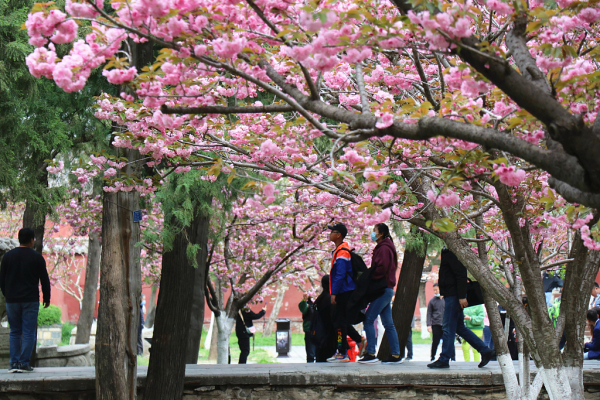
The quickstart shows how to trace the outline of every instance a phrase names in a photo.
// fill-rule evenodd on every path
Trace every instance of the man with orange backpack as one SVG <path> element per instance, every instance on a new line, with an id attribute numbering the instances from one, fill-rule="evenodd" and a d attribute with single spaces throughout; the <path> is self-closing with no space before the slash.
<path id="1" fill-rule="evenodd" d="M 335 244 L 336 248 L 333 253 L 331 270 L 330 275 L 330 285 L 331 301 L 333 312 L 334 327 L 337 333 L 337 351 L 333 356 L 327 359 L 328 362 L 336 362 L 340 363 L 351 362 L 348 353 L 348 344 L 347 340 L 349 320 L 348 319 L 347 306 L 349 298 L 356 287 L 353 277 L 353 272 L 351 260 L 351 251 L 348 243 L 344 241 L 348 231 L 344 224 L 339 223 L 327 228 L 331 230 L 329 239 Z"/>

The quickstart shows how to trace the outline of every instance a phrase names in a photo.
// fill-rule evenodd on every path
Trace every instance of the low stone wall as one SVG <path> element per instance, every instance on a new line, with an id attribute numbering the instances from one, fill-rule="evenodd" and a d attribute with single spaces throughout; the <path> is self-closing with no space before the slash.
<path id="1" fill-rule="evenodd" d="M 223 399 L 282 400 L 329 399 L 341 400 L 360 399 L 379 399 L 448 400 L 452 399 L 473 400 L 497 400 L 506 398 L 499 367 L 495 362 L 489 367 L 478 369 L 476 363 L 459 363 L 447 370 L 428 370 L 425 362 L 411 362 L 401 365 L 374 365 L 368 366 L 357 364 L 265 364 L 243 365 L 187 365 L 183 400 Z M 95 400 L 95 368 L 68 368 L 38 368 L 33 374 L 10 374 L 5 370 L 0 371 L 0 400 Z M 600 396 L 600 363 L 584 362 L 585 400 L 597 400 Z M 147 366 L 138 366 L 138 394 L 143 395 L 146 380 Z M 544 391 L 539 398 L 548 399 Z M 532 366 L 532 379 L 536 368 Z"/>
<path id="2" fill-rule="evenodd" d="M 57 325 L 45 326 L 39 326 L 37 330 L 37 341 L 39 346 L 46 346 L 59 345 L 61 342 L 62 329 L 62 325 L 56 324 Z"/>
<path id="3" fill-rule="evenodd" d="M 36 358 L 34 363 L 35 367 L 89 367 L 94 366 L 94 354 L 91 350 L 89 344 L 77 344 L 79 345 L 55 346 L 41 346 L 37 348 Z"/>
<path id="4" fill-rule="evenodd" d="M 0 327 L 0 369 L 8 368 L 10 363 L 10 355 L 9 340 L 10 328 Z"/>

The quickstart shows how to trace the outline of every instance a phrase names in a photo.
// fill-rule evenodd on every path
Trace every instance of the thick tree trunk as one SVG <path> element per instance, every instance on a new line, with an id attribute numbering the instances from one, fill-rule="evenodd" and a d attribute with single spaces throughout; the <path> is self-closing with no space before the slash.
<path id="1" fill-rule="evenodd" d="M 43 250 L 45 227 L 46 216 L 45 212 L 40 209 L 42 208 L 32 200 L 28 199 L 26 202 L 26 207 L 23 216 L 23 228 L 30 228 L 34 229 L 35 235 L 36 240 L 33 249 L 41 254 Z"/>
<path id="2" fill-rule="evenodd" d="M 80 344 L 89 343 L 91 326 L 93 321 L 97 295 L 100 263 L 101 249 L 100 239 L 96 233 L 90 233 L 88 241 L 88 257 L 86 267 L 84 290 L 80 316 L 77 323 L 77 331 L 75 343 Z"/>
<path id="3" fill-rule="evenodd" d="M 181 399 L 185 374 L 186 354 L 186 345 L 188 341 L 190 320 L 192 312 L 191 300 L 193 296 L 195 285 L 194 280 L 196 271 L 187 254 L 188 245 L 199 243 L 206 240 L 208 217 L 196 216 L 188 228 L 183 228 L 174 238 L 172 249 L 163 253 L 163 265 L 160 285 L 161 289 L 158 296 L 152 346 L 144 395 L 144 400 L 158 400 Z M 196 260 L 206 259 L 206 247 L 197 251 Z M 171 224 L 172 228 L 177 226 L 176 219 L 172 217 Z M 199 269 L 204 271 L 203 264 L 198 263 Z"/>
<path id="4" fill-rule="evenodd" d="M 148 309 L 147 316 L 145 323 L 146 328 L 150 328 L 153 327 L 155 318 L 156 308 L 157 286 L 152 285 L 151 290 L 150 301 Z"/>
<path id="5" fill-rule="evenodd" d="M 416 306 L 420 281 L 426 256 L 426 251 L 419 251 L 418 249 L 405 251 L 396 292 L 396 296 L 392 308 L 392 315 L 398 336 L 400 347 L 400 356 L 404 357 L 406 345 L 414 312 Z M 387 340 L 383 340 L 377 355 L 379 359 L 386 359 L 391 355 L 389 343 Z"/>
<path id="6" fill-rule="evenodd" d="M 217 327 L 218 327 L 216 344 L 217 348 L 217 364 L 227 364 L 229 357 L 229 341 L 231 334 L 233 328 L 235 323 L 235 319 L 229 316 L 223 311 L 217 319 Z M 237 309 L 235 312 L 237 313 Z"/>
<path id="7" fill-rule="evenodd" d="M 288 288 L 286 287 L 278 287 L 277 294 L 271 313 L 263 330 L 263 337 L 267 337 L 272 334 L 273 328 L 275 321 L 278 317 L 279 312 L 281 308 L 285 294 Z"/>
<path id="8" fill-rule="evenodd" d="M 100 299 L 96 341 L 96 399 L 107 400 L 135 399 L 137 371 L 136 364 L 136 349 L 141 283 L 140 269 L 136 265 L 135 243 L 139 242 L 139 227 L 133 223 L 130 211 L 137 197 L 129 193 L 105 193 L 103 199 L 102 246 L 100 282 Z"/>
<path id="9" fill-rule="evenodd" d="M 188 364 L 197 364 L 201 341 L 204 318 L 205 301 L 206 271 L 205 265 L 206 265 L 208 253 L 207 249 L 208 239 L 208 233 L 210 225 L 210 216 L 205 216 L 198 219 L 198 228 L 199 234 L 198 243 L 200 247 L 197 267 L 194 274 L 194 285 L 191 306 L 191 312 L 185 362 Z"/>
<path id="10" fill-rule="evenodd" d="M 211 335 L 211 339 L 209 351 L 209 358 L 208 356 L 209 361 L 215 361 L 217 360 L 217 356 L 218 350 L 217 351 L 218 335 L 218 317 L 214 315 L 215 321 L 212 327 Z"/>

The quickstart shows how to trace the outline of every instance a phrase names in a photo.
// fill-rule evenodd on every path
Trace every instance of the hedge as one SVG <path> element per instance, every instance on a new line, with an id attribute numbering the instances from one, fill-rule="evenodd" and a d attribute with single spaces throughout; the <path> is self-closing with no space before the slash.
<path id="1" fill-rule="evenodd" d="M 48 308 L 44 308 L 41 303 L 38 316 L 38 326 L 47 326 L 57 324 L 61 324 L 61 310 L 58 306 L 54 305 L 50 305 Z"/>

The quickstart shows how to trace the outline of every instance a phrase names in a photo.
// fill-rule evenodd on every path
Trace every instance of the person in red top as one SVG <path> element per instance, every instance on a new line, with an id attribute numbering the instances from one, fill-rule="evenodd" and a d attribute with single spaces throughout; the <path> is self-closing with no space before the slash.
<path id="1" fill-rule="evenodd" d="M 383 362 L 387 364 L 401 364 L 399 341 L 396 330 L 392 319 L 391 302 L 394 295 L 394 288 L 396 285 L 396 274 L 398 263 L 397 252 L 391 238 L 388 226 L 383 223 L 375 225 L 370 238 L 377 243 L 373 251 L 372 262 L 371 268 L 374 268 L 371 278 L 373 280 L 385 279 L 387 282 L 387 287 L 382 295 L 370 303 L 365 316 L 364 327 L 367 338 L 367 354 L 357 362 L 365 364 L 372 364 L 380 362 L 375 354 L 377 342 L 375 332 L 374 323 L 379 314 L 391 348 L 391 357 Z"/>

